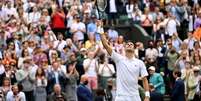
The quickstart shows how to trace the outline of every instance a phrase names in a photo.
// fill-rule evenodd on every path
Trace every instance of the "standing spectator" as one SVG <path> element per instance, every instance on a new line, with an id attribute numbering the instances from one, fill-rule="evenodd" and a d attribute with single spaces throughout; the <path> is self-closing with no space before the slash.
<path id="1" fill-rule="evenodd" d="M 175 65 L 176 65 L 178 69 L 182 70 L 186 67 L 185 64 L 187 61 L 190 61 L 190 59 L 188 55 L 188 52 L 184 51 L 182 51 L 179 58 L 176 60 Z"/>
<path id="2" fill-rule="evenodd" d="M 111 26 L 108 31 L 108 38 L 113 41 L 116 41 L 118 38 L 118 33 L 115 29 L 114 26 Z"/>
<path id="3" fill-rule="evenodd" d="M 149 70 L 150 77 L 149 82 L 150 83 L 154 86 L 155 91 L 163 95 L 165 94 L 165 86 L 163 78 L 160 73 L 156 73 L 155 71 L 155 67 L 154 66 L 150 66 L 152 67 L 149 67 L 148 71 Z"/>
<path id="4" fill-rule="evenodd" d="M 185 88 L 185 95 L 186 101 L 188 99 L 188 95 L 190 91 L 188 82 L 192 82 L 190 81 L 190 77 L 192 72 L 192 66 L 190 62 L 191 61 L 186 61 L 185 64 L 185 68 L 181 70 L 182 76 L 181 74 L 181 78 L 184 82 Z"/>
<path id="5" fill-rule="evenodd" d="M 96 22 L 96 16 L 94 15 L 91 16 L 91 21 L 90 22 L 87 26 L 87 34 L 88 36 L 92 35 L 90 34 L 95 35 L 96 40 L 99 41 L 100 41 L 100 36 L 96 33 L 97 29 Z"/>
<path id="6" fill-rule="evenodd" d="M 35 88 L 34 93 L 34 97 L 35 101 L 46 101 L 47 96 L 46 89 L 47 84 L 47 80 L 44 70 L 42 68 L 38 68 L 36 72 Z"/>
<path id="7" fill-rule="evenodd" d="M 193 33 L 192 32 L 188 32 L 188 38 L 183 41 L 188 45 L 188 49 L 191 50 L 193 50 L 194 44 L 196 40 L 195 39 L 193 36 Z"/>
<path id="8" fill-rule="evenodd" d="M 80 83 L 77 89 L 77 91 L 78 101 L 84 101 L 82 100 L 87 101 L 93 101 L 93 98 L 92 93 L 87 86 L 88 84 L 88 76 L 87 75 L 83 75 L 82 74 Z"/>
<path id="9" fill-rule="evenodd" d="M 150 8 L 146 8 L 144 9 L 144 13 L 145 14 L 141 15 L 141 25 L 146 31 L 150 36 L 152 34 L 153 22 L 153 16 L 150 14 L 149 9 Z"/>
<path id="10" fill-rule="evenodd" d="M 62 89 L 60 85 L 59 84 L 55 84 L 54 86 L 54 90 L 51 94 L 50 96 L 49 94 L 48 101 L 68 101 L 68 100 L 65 93 L 61 91 L 63 90 Z"/>
<path id="11" fill-rule="evenodd" d="M 200 68 L 196 66 L 195 67 L 194 65 L 193 70 L 194 74 L 193 72 L 195 79 L 195 86 L 196 84 L 195 90 L 195 94 L 192 101 L 199 101 L 197 100 L 201 99 L 199 95 L 200 95 L 201 89 L 200 90 L 201 82 L 201 75 L 199 74 L 200 70 Z"/>
<path id="12" fill-rule="evenodd" d="M 98 81 L 96 80 L 98 80 L 97 76 L 98 68 L 98 62 L 96 58 L 96 54 L 98 53 L 91 51 L 89 51 L 88 54 L 88 58 L 87 58 L 83 61 L 83 65 L 85 70 L 85 74 L 88 75 L 88 79 L 87 77 L 89 83 L 88 84 L 90 88 L 90 89 L 94 90 L 97 89 L 98 85 Z"/>
<path id="13" fill-rule="evenodd" d="M 121 35 L 119 35 L 116 43 L 115 44 L 115 49 L 117 52 L 118 53 L 124 56 L 125 56 L 124 45 L 124 37 Z"/>
<path id="14" fill-rule="evenodd" d="M 54 48 L 60 51 L 60 53 L 65 45 L 66 45 L 66 41 L 65 41 L 63 36 L 62 33 L 58 32 L 57 35 L 58 40 L 54 41 Z"/>
<path id="15" fill-rule="evenodd" d="M 155 65 L 157 57 L 158 57 L 158 52 L 156 48 L 154 46 L 154 42 L 153 41 L 149 41 L 148 46 L 148 47 L 145 52 L 145 58 L 147 62 L 148 65 Z M 158 68 L 157 69 L 158 71 Z"/>
<path id="16" fill-rule="evenodd" d="M 32 101 L 30 100 L 26 100 L 26 97 L 23 91 L 22 93 L 19 89 L 18 85 L 14 85 L 13 87 L 12 85 L 12 91 L 9 91 L 6 97 L 6 101 Z M 32 98 L 33 100 L 33 97 Z"/>
<path id="17" fill-rule="evenodd" d="M 30 53 L 29 53 L 28 49 L 23 49 L 21 53 L 21 55 L 18 60 L 18 66 L 16 67 L 21 68 L 23 65 L 23 61 L 30 57 Z"/>
<path id="18" fill-rule="evenodd" d="M 107 83 L 108 79 L 109 79 L 115 76 L 115 72 L 114 65 L 113 64 L 109 64 L 107 60 L 106 59 L 105 54 L 102 54 L 100 57 L 99 66 L 98 64 L 99 68 L 98 66 L 99 81 L 100 86 L 98 87 L 102 87 L 100 88 L 105 89 L 107 87 Z"/>
<path id="19" fill-rule="evenodd" d="M 181 78 L 181 72 L 179 71 L 175 71 L 174 70 L 173 75 L 176 80 L 175 85 L 174 84 L 173 90 L 171 96 L 171 101 L 185 101 L 185 96 L 184 92 L 185 88 L 183 80 Z"/>
<path id="20" fill-rule="evenodd" d="M 35 79 L 35 71 L 33 71 L 32 67 L 30 62 L 32 61 L 29 59 L 26 60 L 22 63 L 24 64 L 22 68 L 16 72 L 16 78 L 18 83 L 21 84 L 23 88 L 23 92 L 24 92 L 26 96 L 26 100 L 29 101 L 34 101 L 34 97 L 33 95 L 34 91 L 34 87 L 35 83 L 34 85 Z"/>
<path id="21" fill-rule="evenodd" d="M 61 8 L 57 8 L 55 12 L 53 12 L 51 22 L 52 26 L 51 26 L 54 33 L 55 34 L 57 35 L 59 31 L 60 32 L 63 34 L 64 37 L 65 33 L 65 29 L 66 31 L 65 24 L 65 15 L 62 9 Z"/>
<path id="22" fill-rule="evenodd" d="M 118 15 L 119 7 L 121 3 L 120 0 L 107 0 L 107 4 L 105 12 L 107 13 L 108 17 L 107 23 L 106 24 L 108 25 L 110 21 L 110 25 L 114 25 L 114 24 L 118 25 Z"/>
<path id="23" fill-rule="evenodd" d="M 38 9 L 36 5 L 34 8 L 33 6 L 33 12 L 29 13 L 28 17 L 29 15 L 29 21 L 28 19 L 29 23 L 28 21 L 29 24 L 37 25 L 37 23 L 38 23 L 41 16 L 41 14 Z"/>
<path id="24" fill-rule="evenodd" d="M 182 44 L 182 40 L 178 37 L 177 33 L 174 33 L 172 37 L 172 41 L 173 47 L 175 47 L 177 52 L 179 52 L 181 44 Z"/>
<path id="25" fill-rule="evenodd" d="M 66 79 L 65 81 L 66 76 L 65 78 L 65 73 L 60 69 L 59 64 L 57 61 L 54 61 L 52 64 L 52 65 L 48 74 L 48 83 L 47 90 L 48 94 L 51 94 L 52 90 L 53 92 L 53 87 L 55 84 L 59 84 L 60 85 L 62 89 L 60 90 L 64 91 L 65 89 L 64 90 L 65 86 Z"/>
<path id="26" fill-rule="evenodd" d="M 170 13 L 169 12 L 168 18 L 164 20 L 165 27 L 166 31 L 166 35 L 167 33 L 168 37 L 172 37 L 174 33 L 177 33 L 177 26 L 181 25 L 180 24 L 178 20 L 177 20 L 175 16 L 174 16 Z"/>
<path id="27" fill-rule="evenodd" d="M 86 33 L 86 27 L 84 23 L 80 21 L 82 20 L 81 19 L 79 15 L 74 16 L 75 18 L 75 22 L 71 25 L 70 30 L 71 34 L 72 32 L 73 38 L 73 42 L 78 42 L 76 41 L 80 42 L 79 41 L 83 42 L 85 38 L 84 37 Z"/>
<path id="28" fill-rule="evenodd" d="M 77 71 L 75 65 L 76 67 L 76 62 L 71 62 L 73 63 L 68 64 L 67 72 L 66 77 L 67 75 L 67 80 L 68 80 L 66 85 L 65 88 L 65 93 L 66 91 L 68 101 L 77 101 L 77 92 L 76 94 L 77 90 L 76 87 L 77 89 L 77 80 L 79 79 L 79 75 Z"/>

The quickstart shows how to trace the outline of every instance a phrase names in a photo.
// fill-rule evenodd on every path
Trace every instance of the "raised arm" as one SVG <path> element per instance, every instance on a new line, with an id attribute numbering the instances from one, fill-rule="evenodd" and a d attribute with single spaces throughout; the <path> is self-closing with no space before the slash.
<path id="1" fill-rule="evenodd" d="M 109 45 L 105 35 L 105 33 L 101 33 L 103 34 L 100 34 L 102 43 L 104 47 L 107 51 L 110 56 L 112 55 L 112 47 Z"/>
<path id="2" fill-rule="evenodd" d="M 104 47 L 107 51 L 110 56 L 111 56 L 112 52 L 112 48 L 108 43 L 107 39 L 106 38 L 106 33 L 105 33 L 103 28 L 102 25 L 103 23 L 100 21 L 98 21 L 97 24 L 97 33 L 99 33 L 100 34 L 102 43 Z"/>

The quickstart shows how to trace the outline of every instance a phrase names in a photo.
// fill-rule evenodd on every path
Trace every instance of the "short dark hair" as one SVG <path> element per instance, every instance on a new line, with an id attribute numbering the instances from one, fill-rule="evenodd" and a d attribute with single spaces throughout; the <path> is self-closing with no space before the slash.
<path id="1" fill-rule="evenodd" d="M 177 70 L 176 71 L 175 69 L 174 74 L 178 76 L 176 77 L 181 77 L 181 73 L 182 75 L 181 71 Z"/>
<path id="2" fill-rule="evenodd" d="M 129 42 L 134 44 L 135 43 L 131 40 L 127 40 L 126 42 L 125 40 L 125 43 L 129 43 Z"/>

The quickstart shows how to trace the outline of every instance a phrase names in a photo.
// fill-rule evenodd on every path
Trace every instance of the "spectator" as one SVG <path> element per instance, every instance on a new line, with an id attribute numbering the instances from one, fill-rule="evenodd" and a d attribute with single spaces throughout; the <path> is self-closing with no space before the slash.
<path id="1" fill-rule="evenodd" d="M 68 100 L 65 93 L 61 91 L 63 90 L 62 89 L 60 85 L 59 84 L 55 84 L 54 87 L 54 93 L 53 91 L 49 97 L 48 96 L 48 101 L 68 101 Z"/>
<path id="2" fill-rule="evenodd" d="M 179 71 L 175 71 L 174 70 L 173 75 L 176 80 L 175 84 L 173 88 L 173 90 L 171 96 L 171 100 L 174 101 L 185 101 L 185 96 L 184 92 L 185 88 L 183 80 L 181 78 L 181 72 Z"/>
<path id="3" fill-rule="evenodd" d="M 68 64 L 67 73 L 66 71 L 66 76 L 68 81 L 65 87 L 65 91 L 67 95 L 67 99 L 70 101 L 77 101 L 77 92 L 76 94 L 77 88 L 76 90 L 77 86 L 77 80 L 79 79 L 79 75 L 77 71 L 75 65 L 76 67 L 76 62 L 71 62 L 73 63 Z"/>
<path id="4" fill-rule="evenodd" d="M 19 89 L 18 85 L 14 85 L 13 87 L 12 85 L 12 90 L 8 92 L 7 96 L 6 97 L 6 101 L 27 101 L 25 95 L 23 91 L 22 93 Z M 30 99 L 30 101 L 31 101 L 31 100 Z"/>
<path id="5" fill-rule="evenodd" d="M 98 81 L 96 80 L 98 80 L 97 76 L 98 70 L 98 62 L 96 58 L 96 56 L 97 52 L 89 51 L 88 54 L 88 58 L 87 58 L 83 61 L 83 65 L 85 70 L 85 74 L 88 75 L 88 79 L 89 83 L 88 84 L 90 88 L 90 89 L 94 90 L 97 89 L 98 85 Z"/>
<path id="6" fill-rule="evenodd" d="M 45 72 L 42 68 L 38 68 L 36 72 L 35 78 L 36 77 L 35 83 L 35 87 L 36 87 L 34 91 L 34 95 L 35 101 L 46 101 L 47 96 L 46 89 L 47 83 L 47 79 L 45 73 Z"/>
<path id="7" fill-rule="evenodd" d="M 118 38 L 118 33 L 115 29 L 114 26 L 111 26 L 108 31 L 108 38 L 113 41 L 116 41 Z"/>
<path id="8" fill-rule="evenodd" d="M 80 83 L 77 89 L 77 91 L 78 101 L 84 101 L 82 100 L 87 101 L 93 101 L 93 97 L 91 92 L 87 86 L 88 84 L 88 76 L 87 75 L 83 75 L 82 74 Z"/>
<path id="9" fill-rule="evenodd" d="M 145 58 L 147 62 L 147 64 L 151 65 L 155 65 L 157 57 L 158 57 L 158 52 L 156 48 L 154 46 L 154 42 L 153 41 L 149 41 L 148 46 L 148 47 L 145 51 Z M 158 69 L 158 68 L 157 67 L 157 69 Z"/>
<path id="10" fill-rule="evenodd" d="M 48 94 L 52 93 L 53 89 L 52 89 L 55 84 L 59 84 L 61 86 L 61 90 L 64 91 L 65 85 L 65 78 L 66 80 L 65 74 L 61 69 L 59 66 L 59 63 L 56 61 L 55 60 L 52 64 L 52 65 L 49 72 L 48 73 L 48 83 L 47 90 Z"/>
<path id="11" fill-rule="evenodd" d="M 151 83 L 154 87 L 155 91 L 163 95 L 165 94 L 165 86 L 163 78 L 161 74 L 155 72 L 155 68 L 156 67 L 153 66 L 149 67 L 149 70 L 148 68 L 150 76 L 149 83 Z"/>
<path id="12" fill-rule="evenodd" d="M 150 86 L 150 101 L 165 101 L 163 99 L 163 95 L 155 90 L 155 88 L 152 84 L 148 85 Z"/>
<path id="13" fill-rule="evenodd" d="M 16 78 L 14 70 L 16 68 L 10 68 L 12 67 L 8 64 L 5 64 L 4 67 L 5 69 L 4 74 L 3 72 L 0 76 L 0 83 L 2 86 L 4 78 L 6 77 L 12 79 L 10 81 L 12 85 L 16 83 Z"/>
<path id="14" fill-rule="evenodd" d="M 55 41 L 54 42 L 54 48 L 60 51 L 60 53 L 66 44 L 66 41 L 62 39 L 64 38 L 62 34 L 63 33 L 58 32 L 57 34 L 58 34 L 57 38 L 59 39 Z"/>
<path id="15" fill-rule="evenodd" d="M 17 82 L 21 84 L 23 88 L 23 92 L 25 93 L 26 99 L 28 101 L 34 101 L 34 95 L 33 97 L 34 92 L 34 88 L 35 76 L 35 70 L 34 72 L 30 62 L 32 61 L 29 59 L 26 60 L 22 63 L 24 64 L 22 68 L 16 72 L 16 76 Z"/>
<path id="16" fill-rule="evenodd" d="M 7 95 L 8 92 L 11 91 L 11 87 L 12 87 L 11 83 L 10 78 L 5 77 L 3 80 L 3 84 L 0 89 L 1 92 L 3 97 L 1 97 L 5 99 Z"/>
<path id="17" fill-rule="evenodd" d="M 108 61 L 109 60 L 106 60 L 105 54 L 102 54 L 100 57 L 99 63 L 98 66 L 98 71 L 99 79 L 98 77 L 99 81 L 99 87 L 103 89 L 106 89 L 107 87 L 107 83 L 108 79 L 110 79 L 115 76 L 115 72 L 114 65 L 113 64 L 109 64 Z"/>
<path id="18" fill-rule="evenodd" d="M 51 26 L 53 31 L 57 36 L 58 32 L 61 32 L 64 36 L 65 34 L 65 29 L 66 31 L 65 26 L 65 15 L 62 9 L 60 8 L 57 9 L 57 10 L 53 12 L 51 22 L 52 20 L 51 24 L 52 22 L 52 26 Z"/>
<path id="19" fill-rule="evenodd" d="M 196 86 L 194 90 L 194 91 L 190 94 L 194 94 L 195 91 L 195 94 L 193 98 L 193 95 L 191 96 L 191 100 L 194 101 L 196 101 L 200 99 L 199 93 L 201 92 L 200 88 L 201 84 L 200 86 L 201 79 L 201 76 L 199 74 L 200 68 L 196 66 L 194 66 L 193 69 L 193 73 L 195 78 L 192 78 L 190 79 L 195 80 L 194 86 Z"/>
<path id="20" fill-rule="evenodd" d="M 30 55 L 28 49 L 23 49 L 21 53 L 22 53 L 21 56 L 20 58 L 19 56 L 18 62 L 18 66 L 16 67 L 22 67 L 23 63 L 23 61 L 30 57 Z"/>
<path id="21" fill-rule="evenodd" d="M 73 42 L 78 42 L 76 41 L 80 42 L 79 41 L 83 42 L 84 41 L 84 37 L 85 35 L 83 34 L 86 34 L 86 27 L 84 23 L 80 21 L 82 20 L 81 19 L 79 15 L 73 16 L 75 17 L 75 21 L 72 25 L 71 24 L 70 31 L 73 35 Z"/>

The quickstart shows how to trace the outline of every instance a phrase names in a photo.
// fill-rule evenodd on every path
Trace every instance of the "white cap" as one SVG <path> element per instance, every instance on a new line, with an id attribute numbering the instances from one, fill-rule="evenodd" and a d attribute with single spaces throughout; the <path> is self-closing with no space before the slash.
<path id="1" fill-rule="evenodd" d="M 85 48 L 81 48 L 80 51 L 87 51 L 87 49 Z"/>
<path id="2" fill-rule="evenodd" d="M 201 69 L 197 66 L 194 66 L 193 69 L 193 71 L 199 71 Z"/>
<path id="3" fill-rule="evenodd" d="M 155 71 L 155 67 L 154 66 L 150 66 L 148 70 L 150 70 Z"/>

